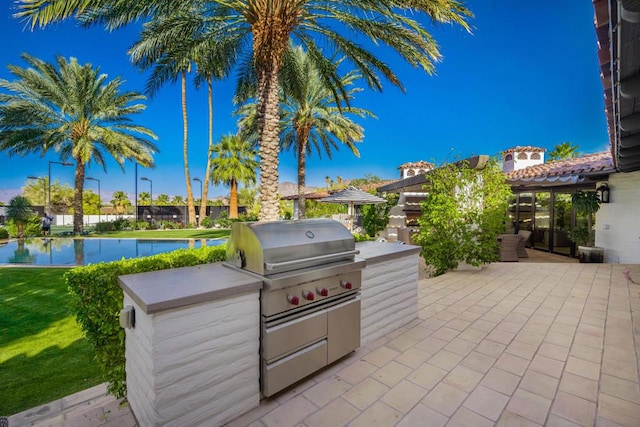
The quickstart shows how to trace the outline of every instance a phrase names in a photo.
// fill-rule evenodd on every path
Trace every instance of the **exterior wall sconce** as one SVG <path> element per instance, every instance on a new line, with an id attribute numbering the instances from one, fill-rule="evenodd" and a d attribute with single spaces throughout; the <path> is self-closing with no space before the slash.
<path id="1" fill-rule="evenodd" d="M 603 182 L 596 190 L 598 195 L 601 202 L 602 203 L 610 203 L 610 190 L 607 184 Z"/>

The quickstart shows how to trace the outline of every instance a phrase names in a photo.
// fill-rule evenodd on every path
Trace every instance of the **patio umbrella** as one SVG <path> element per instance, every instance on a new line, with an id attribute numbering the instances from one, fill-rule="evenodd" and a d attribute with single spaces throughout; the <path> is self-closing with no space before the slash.
<path id="1" fill-rule="evenodd" d="M 348 204 L 349 226 L 350 231 L 353 231 L 353 224 L 354 206 L 359 205 L 376 204 L 385 203 L 386 199 L 376 196 L 352 186 L 340 191 L 339 191 L 319 200 L 321 202 L 329 203 Z"/>

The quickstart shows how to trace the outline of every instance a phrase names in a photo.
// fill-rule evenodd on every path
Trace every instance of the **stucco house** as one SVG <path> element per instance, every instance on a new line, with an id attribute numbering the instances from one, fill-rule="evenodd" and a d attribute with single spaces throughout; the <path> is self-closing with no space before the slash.
<path id="1" fill-rule="evenodd" d="M 609 203 L 602 203 L 595 220 L 595 245 L 605 249 L 605 262 L 622 263 L 640 263 L 640 36 L 640 2 L 633 0 L 593 0 L 595 29 L 598 41 L 597 53 L 604 94 L 605 113 L 608 125 L 610 151 L 605 153 L 595 153 L 564 161 L 544 162 L 544 149 L 533 147 L 515 147 L 502 152 L 504 170 L 516 196 L 511 202 L 509 232 L 524 228 L 533 231 L 531 245 L 538 249 L 572 255 L 574 249 L 565 232 L 579 220 L 568 208 L 571 193 L 579 190 L 608 191 Z M 414 206 L 424 194 L 425 175 L 416 175 L 379 187 L 378 192 L 392 191 L 401 193 L 401 205 L 391 219 L 391 235 L 398 234 L 400 230 L 410 230 L 413 225 L 411 218 L 419 215 Z M 483 155 L 469 160 L 477 162 Z"/>
<path id="2" fill-rule="evenodd" d="M 502 151 L 501 158 L 506 179 L 514 193 L 508 210 L 507 232 L 516 233 L 520 230 L 532 230 L 530 244 L 532 248 L 575 257 L 575 245 L 568 239 L 568 232 L 574 227 L 581 225 L 587 219 L 576 214 L 572 208 L 571 195 L 579 190 L 609 192 L 608 202 L 602 203 L 600 211 L 596 214 L 595 225 L 596 246 L 605 248 L 605 262 L 640 263 L 640 222 L 632 209 L 625 211 L 630 204 L 637 204 L 640 172 L 622 173 L 615 167 L 612 154 L 608 152 L 589 154 L 570 159 L 544 162 L 544 148 L 528 146 L 522 147 L 518 146 Z M 409 241 L 411 233 L 417 231 L 417 217 L 421 215 L 420 203 L 427 194 L 425 188 L 428 184 L 428 173 L 412 176 L 378 187 L 379 193 L 396 192 L 400 194 L 400 202 L 392 211 L 386 237 L 391 240 L 395 239 Z M 486 163 L 488 156 L 477 156 L 466 160 L 472 168 L 481 169 Z M 636 190 L 635 200 L 620 199 L 631 195 Z"/>

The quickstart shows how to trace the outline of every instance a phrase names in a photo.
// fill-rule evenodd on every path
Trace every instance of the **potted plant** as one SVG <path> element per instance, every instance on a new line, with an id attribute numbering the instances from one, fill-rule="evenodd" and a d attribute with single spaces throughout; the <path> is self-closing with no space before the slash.
<path id="1" fill-rule="evenodd" d="M 576 213 L 585 215 L 587 220 L 587 226 L 577 227 L 573 228 L 569 233 L 569 238 L 577 245 L 578 255 L 580 262 L 602 263 L 604 256 L 604 248 L 594 247 L 593 216 L 600 208 L 600 200 L 595 192 L 584 191 L 580 190 L 572 195 L 572 202 Z"/>

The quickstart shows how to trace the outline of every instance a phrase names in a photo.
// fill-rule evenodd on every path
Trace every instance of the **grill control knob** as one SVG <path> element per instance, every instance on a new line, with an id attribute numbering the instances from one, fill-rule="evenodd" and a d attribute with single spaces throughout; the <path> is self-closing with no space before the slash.
<path id="1" fill-rule="evenodd" d="M 299 300 L 298 296 L 290 295 L 288 295 L 287 298 L 288 302 L 293 305 L 299 305 Z"/>
<path id="2" fill-rule="evenodd" d="M 348 281 L 343 280 L 340 282 L 340 286 L 345 289 L 352 289 L 352 283 Z"/>
<path id="3" fill-rule="evenodd" d="M 303 291 L 302 294 L 303 298 L 307 300 L 312 301 L 314 300 L 314 293 L 310 291 Z"/>
<path id="4" fill-rule="evenodd" d="M 316 288 L 318 289 L 316 290 L 319 295 L 325 297 L 329 295 L 328 289 L 321 287 L 320 288 Z"/>

